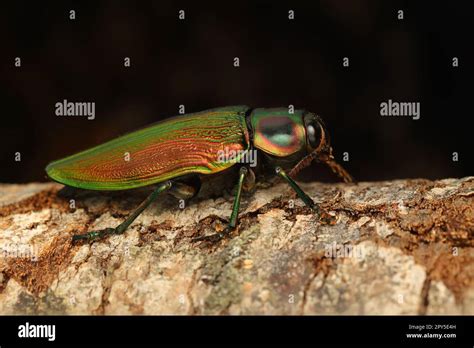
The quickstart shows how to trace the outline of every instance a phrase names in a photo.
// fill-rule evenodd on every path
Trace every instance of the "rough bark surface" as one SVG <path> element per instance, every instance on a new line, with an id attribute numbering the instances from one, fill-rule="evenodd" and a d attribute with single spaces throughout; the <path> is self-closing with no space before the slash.
<path id="1" fill-rule="evenodd" d="M 474 177 L 433 181 L 417 179 L 353 184 L 307 184 L 302 186 L 325 211 L 326 219 L 320 220 L 282 183 L 243 197 L 240 224 L 232 237 L 215 244 L 191 242 L 191 238 L 222 230 L 230 213 L 232 200 L 228 197 L 200 198 L 181 210 L 174 197 L 164 196 L 151 206 L 134 222 L 126 233 L 90 243 L 71 244 L 71 235 L 94 229 L 116 226 L 146 196 L 147 190 L 109 194 L 89 193 L 74 196 L 74 202 L 58 193 L 62 186 L 57 184 L 0 185 L 0 314 L 474 314 Z"/>

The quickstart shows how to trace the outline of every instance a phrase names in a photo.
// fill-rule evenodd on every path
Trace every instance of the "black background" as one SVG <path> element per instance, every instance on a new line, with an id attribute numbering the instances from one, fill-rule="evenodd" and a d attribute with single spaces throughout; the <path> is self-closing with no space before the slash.
<path id="1" fill-rule="evenodd" d="M 380 1 L 245 2 L 235 1 L 214 3 L 198 2 L 97 1 L 91 2 L 17 2 L 13 5 L 0 4 L 0 35 L 1 165 L 0 182 L 46 181 L 44 167 L 49 162 L 100 143 L 145 125 L 178 113 L 178 105 L 184 104 L 188 113 L 219 106 L 245 104 L 254 107 L 286 106 L 291 104 L 320 114 L 328 126 L 338 160 L 346 150 L 350 155 L 350 161 L 344 165 L 358 180 L 377 180 L 418 177 L 429 178 L 460 177 L 473 174 L 471 129 L 472 75 L 468 77 L 467 68 L 472 62 L 472 14 L 467 8 L 468 2 Z M 421 118 L 415 121 L 408 117 L 380 117 L 380 103 L 387 100 L 421 102 Z M 96 120 L 90 121 L 85 117 L 56 117 L 54 104 L 63 100 L 96 102 Z M 324 180 L 329 179 L 328 170 L 314 165 L 306 170 L 302 177 Z M 186 11 L 185 21 L 177 19 L 180 8 Z M 22 68 L 14 67 L 14 57 L 21 57 Z M 22 155 L 22 162 L 14 162 L 14 155 L 18 150 Z M 350 57 L 350 66 L 344 69 L 341 59 Z M 405 20 L 397 20 L 398 9 L 404 10 Z M 459 58 L 460 67 L 452 68 L 453 56 Z M 131 68 L 124 67 L 124 57 L 131 57 Z M 233 66 L 233 57 L 240 57 L 240 69 Z M 76 20 L 69 20 L 70 9 L 76 10 Z M 289 9 L 295 10 L 295 20 L 288 20 Z M 459 152 L 459 162 L 452 162 L 453 151 Z"/>
<path id="2" fill-rule="evenodd" d="M 0 342 L 4 347 L 35 345 L 53 346 L 60 344 L 83 346 L 96 345 L 125 345 L 133 347 L 143 344 L 153 344 L 159 347 L 165 344 L 189 344 L 193 347 L 200 344 L 225 346 L 231 344 L 243 344 L 247 347 L 253 344 L 259 346 L 281 344 L 293 347 L 303 344 L 313 347 L 342 345 L 346 347 L 365 347 L 369 344 L 378 346 L 402 347 L 411 346 L 416 347 L 425 346 L 472 347 L 472 327 L 474 316 L 381 316 L 0 316 L 2 331 Z M 18 327 L 27 323 L 37 325 L 56 325 L 56 341 L 50 342 L 43 338 L 18 338 Z M 418 330 L 409 329 L 409 325 L 423 326 L 432 325 L 454 325 L 456 329 Z M 455 334 L 456 338 L 408 338 L 407 334 Z"/>

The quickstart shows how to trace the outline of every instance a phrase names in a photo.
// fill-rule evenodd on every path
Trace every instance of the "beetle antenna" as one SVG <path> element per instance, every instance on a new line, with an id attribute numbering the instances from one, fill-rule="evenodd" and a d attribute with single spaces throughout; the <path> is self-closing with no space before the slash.
<path id="1" fill-rule="evenodd" d="M 306 156 L 297 163 L 291 170 L 288 175 L 292 178 L 296 177 L 296 176 L 300 171 L 309 166 L 312 161 L 318 157 L 316 153 L 315 152 L 311 152 L 310 154 Z"/>
<path id="2" fill-rule="evenodd" d="M 350 174 L 338 163 L 336 162 L 332 153 L 332 147 L 328 146 L 325 151 L 324 151 L 318 155 L 318 159 L 319 161 L 324 163 L 329 166 L 329 168 L 345 182 L 350 183 L 354 182 L 354 180 Z"/>
<path id="3" fill-rule="evenodd" d="M 306 156 L 299 162 L 295 166 L 289 173 L 290 177 L 294 177 L 303 169 L 310 165 L 310 163 L 314 160 L 324 163 L 329 166 L 329 168 L 345 182 L 350 183 L 354 182 L 353 178 L 340 164 L 336 162 L 332 153 L 332 149 L 329 145 L 325 150 L 319 153 L 315 151 Z"/>
<path id="4" fill-rule="evenodd" d="M 353 177 L 338 163 L 333 159 L 328 159 L 328 160 L 324 162 L 324 163 L 328 165 L 333 172 L 341 178 L 347 183 L 353 183 L 354 181 Z"/>

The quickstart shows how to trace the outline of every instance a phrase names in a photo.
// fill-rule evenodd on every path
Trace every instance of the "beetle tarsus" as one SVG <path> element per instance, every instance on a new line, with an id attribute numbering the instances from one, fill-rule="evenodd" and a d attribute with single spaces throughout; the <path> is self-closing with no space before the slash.
<path id="1" fill-rule="evenodd" d="M 202 236 L 196 237 L 192 239 L 192 242 L 205 242 L 216 243 L 225 238 L 230 236 L 231 232 L 235 229 L 233 227 L 227 226 L 225 230 L 220 233 L 216 233 L 211 235 L 206 236 Z"/>
<path id="2" fill-rule="evenodd" d="M 311 208 L 311 209 L 314 214 L 319 220 L 321 217 L 321 210 L 318 205 L 314 204 Z"/>
<path id="3" fill-rule="evenodd" d="M 116 228 L 105 228 L 105 229 L 94 231 L 89 232 L 84 234 L 75 235 L 72 237 L 73 241 L 86 240 L 93 240 L 100 239 L 108 235 L 114 234 L 118 233 L 117 232 Z"/>
<path id="4" fill-rule="evenodd" d="M 216 233 L 211 235 L 205 236 L 196 237 L 192 239 L 192 242 L 208 242 L 215 243 L 219 241 L 225 237 L 221 234 L 223 233 Z"/>

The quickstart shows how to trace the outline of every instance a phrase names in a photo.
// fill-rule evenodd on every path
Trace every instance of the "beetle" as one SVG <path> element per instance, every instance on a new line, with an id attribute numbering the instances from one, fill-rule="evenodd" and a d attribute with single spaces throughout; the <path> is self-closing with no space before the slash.
<path id="1" fill-rule="evenodd" d="M 73 240 L 94 240 L 109 235 L 123 233 L 134 220 L 161 194 L 167 191 L 177 197 L 189 199 L 198 194 L 202 178 L 214 176 L 240 165 L 231 215 L 227 226 L 223 232 L 208 236 L 195 238 L 195 240 L 218 240 L 230 233 L 237 225 L 242 188 L 254 186 L 257 171 L 262 171 L 276 175 L 286 181 L 307 206 L 319 214 L 319 210 L 312 199 L 303 191 L 293 179 L 296 174 L 314 160 L 325 163 L 346 182 L 353 182 L 352 178 L 346 170 L 335 161 L 326 128 L 321 118 L 314 113 L 302 109 L 276 108 L 251 108 L 243 105 L 217 108 L 172 117 L 65 158 L 50 163 L 46 168 L 47 175 L 57 182 L 74 187 L 91 190 L 126 190 L 151 185 L 157 185 L 153 191 L 120 225 L 73 236 Z M 260 163 L 254 167 L 244 160 L 251 153 L 256 153 Z"/>

